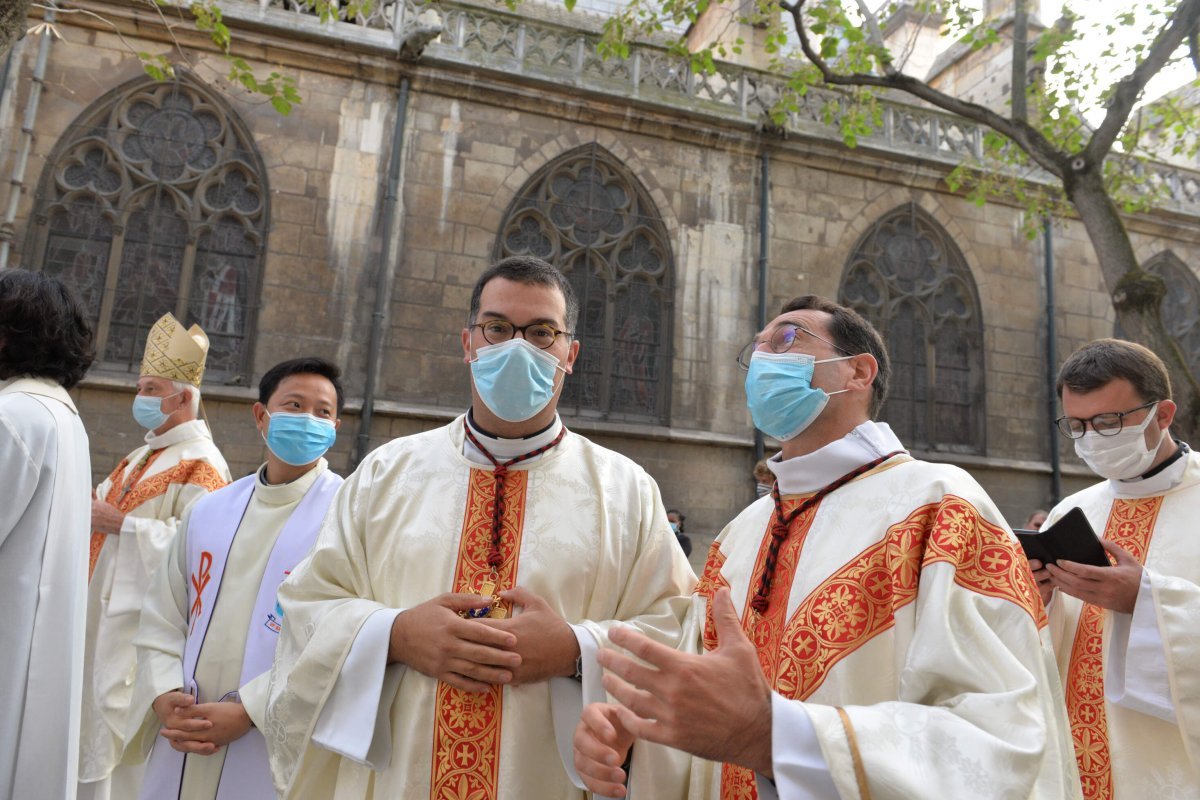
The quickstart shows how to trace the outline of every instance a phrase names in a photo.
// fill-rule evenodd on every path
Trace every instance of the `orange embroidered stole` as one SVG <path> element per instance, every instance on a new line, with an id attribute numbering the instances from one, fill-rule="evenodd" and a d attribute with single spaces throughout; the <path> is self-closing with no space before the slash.
<path id="1" fill-rule="evenodd" d="M 1112 770 L 1105 705 L 1103 657 L 1104 608 L 1086 603 L 1080 614 L 1067 672 L 1065 690 L 1067 707 L 1084 797 L 1088 800 L 1109 800 L 1112 796 Z M 1117 544 L 1143 563 L 1162 501 L 1162 496 L 1129 500 L 1115 499 L 1106 525 L 1104 538 Z"/>
<path id="2" fill-rule="evenodd" d="M 794 519 L 781 553 L 767 613 L 758 619 L 748 603 L 755 587 L 751 586 L 741 623 L 758 650 L 760 665 L 773 689 L 788 699 L 806 701 L 820 686 L 836 664 L 895 623 L 895 612 L 916 599 L 921 569 L 936 562 L 949 562 L 955 566 L 955 583 L 971 591 L 1012 602 L 1027 612 L 1040 628 L 1047 622 L 1029 567 L 1008 532 L 984 520 L 970 502 L 950 494 L 937 503 L 922 505 L 901 522 L 891 526 L 883 537 L 828 577 L 800 603 L 789 619 L 784 617 L 802 547 L 820 503 Z M 717 645 L 710 601 L 718 588 L 729 585 L 720 572 L 726 558 L 715 541 L 696 591 L 709 600 L 704 635 L 705 650 Z M 756 778 L 748 768 L 724 763 L 721 773 L 721 800 L 756 800 Z M 770 538 L 769 527 L 760 544 L 754 575 L 761 570 Z M 793 508 L 804 498 L 796 498 L 785 509 Z"/>
<path id="3" fill-rule="evenodd" d="M 150 452 L 126 481 L 125 470 L 130 462 L 124 458 L 109 477 L 110 487 L 104 500 L 126 514 L 152 499 L 164 494 L 171 484 L 189 484 L 203 487 L 210 492 L 223 488 L 227 483 L 217 470 L 205 460 L 182 460 L 174 466 L 143 480 L 144 475 L 166 448 L 161 448 Z M 108 535 L 94 530 L 90 541 L 88 578 L 90 582 L 99 556 Z"/>
<path id="4" fill-rule="evenodd" d="M 124 513 L 135 507 L 135 493 L 132 491 L 145 473 L 163 451 L 160 449 L 149 453 L 126 482 L 125 471 L 129 463 L 127 459 L 123 459 L 109 477 L 110 487 L 104 500 Z M 89 548 L 89 567 L 88 576 L 90 581 L 100 553 L 108 534 L 93 530 Z M 136 505 L 145 502 L 142 493 L 138 492 L 136 501 Z"/>
<path id="5" fill-rule="evenodd" d="M 436 694 L 430 799 L 435 800 L 496 800 L 500 797 L 497 784 L 502 713 L 502 687 L 494 686 L 484 693 L 468 693 L 439 681 Z M 487 556 L 492 543 L 492 509 L 495 478 L 491 470 L 471 469 L 467 502 L 452 592 L 478 592 L 485 581 L 494 578 Z M 502 565 L 496 578 L 496 593 L 516 586 L 518 563 L 524 518 L 528 474 L 523 471 L 510 471 L 505 478 L 502 525 Z"/>

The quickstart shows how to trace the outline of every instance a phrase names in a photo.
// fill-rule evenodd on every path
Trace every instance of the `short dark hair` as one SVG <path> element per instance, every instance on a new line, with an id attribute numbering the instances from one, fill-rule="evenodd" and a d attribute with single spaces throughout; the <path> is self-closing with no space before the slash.
<path id="1" fill-rule="evenodd" d="M 337 399 L 337 412 L 339 417 L 344 407 L 344 391 L 340 381 L 341 370 L 335 363 L 319 357 L 309 356 L 284 361 L 270 368 L 262 377 L 259 384 L 259 402 L 265 405 L 285 378 L 299 374 L 313 374 L 326 378 L 333 384 Z"/>
<path id="2" fill-rule="evenodd" d="M 888 396 L 890 377 L 890 360 L 886 346 L 880 333 L 867 319 L 852 309 L 817 295 L 805 295 L 786 302 L 780 313 L 804 310 L 813 310 L 829 314 L 832 318 L 828 327 L 832 342 L 847 355 L 871 354 L 878 363 L 878 371 L 872 385 L 872 396 L 868 413 L 873 418 L 878 414 Z"/>
<path id="3" fill-rule="evenodd" d="M 476 282 L 471 297 L 468 324 L 474 324 L 479 313 L 482 292 L 485 285 L 493 279 L 500 278 L 528 285 L 550 286 L 559 289 L 565 300 L 565 318 L 564 323 L 568 332 L 574 333 L 579 314 L 579 306 L 575 291 L 563 272 L 548 262 L 532 256 L 513 256 L 495 263 L 486 269 Z"/>
<path id="4" fill-rule="evenodd" d="M 1104 338 L 1087 343 L 1071 354 L 1061 367 L 1056 383 L 1056 390 L 1060 400 L 1065 387 L 1082 394 L 1097 390 L 1115 379 L 1124 378 L 1130 382 L 1141 399 L 1146 402 L 1155 402 L 1173 398 L 1169 374 L 1163 362 L 1154 352 L 1140 344 L 1115 338 Z"/>
<path id="5" fill-rule="evenodd" d="M 54 380 L 66 389 L 74 388 L 84 376 L 95 358 L 93 330 L 84 307 L 74 292 L 59 279 L 42 273 L 20 269 L 0 270 L 0 381 L 27 375 Z"/>

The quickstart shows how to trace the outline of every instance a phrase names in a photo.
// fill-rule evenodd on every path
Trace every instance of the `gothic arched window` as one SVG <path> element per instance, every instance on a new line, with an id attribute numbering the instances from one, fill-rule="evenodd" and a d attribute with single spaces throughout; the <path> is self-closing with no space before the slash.
<path id="1" fill-rule="evenodd" d="M 107 367 L 137 371 L 147 330 L 163 313 L 172 312 L 187 325 L 198 322 L 211 338 L 205 377 L 236 383 L 247 377 L 268 217 L 266 173 L 247 128 L 216 94 L 186 75 L 167 83 L 139 77 L 102 97 L 80 115 L 55 146 L 39 185 L 33 234 L 29 239 L 28 263 L 60 277 L 79 290 L 96 326 L 98 361 Z"/>
<path id="2" fill-rule="evenodd" d="M 1153 256 L 1143 267 L 1146 271 L 1162 277 L 1167 289 L 1160 308 L 1161 316 L 1167 332 L 1179 343 L 1193 373 L 1200 374 L 1200 281 L 1182 260 L 1169 250 Z M 1126 338 L 1119 324 L 1115 328 L 1115 336 Z"/>
<path id="3" fill-rule="evenodd" d="M 541 168 L 527 182 L 508 207 L 495 247 L 496 258 L 531 254 L 555 264 L 565 272 L 580 300 L 580 318 L 575 329 L 582 348 L 572 376 L 567 380 L 559 407 L 583 415 L 610 419 L 664 423 L 668 422 L 673 258 L 667 232 L 647 191 L 618 159 L 594 143 L 570 151 Z"/>
<path id="4" fill-rule="evenodd" d="M 964 257 L 939 224 L 911 203 L 884 215 L 859 241 L 844 272 L 839 293 L 841 302 L 860 312 L 878 327 L 888 346 L 892 367 L 891 388 L 882 415 L 906 444 L 915 448 L 966 453 L 984 452 L 984 385 L 982 355 L 983 329 L 975 284 Z"/>

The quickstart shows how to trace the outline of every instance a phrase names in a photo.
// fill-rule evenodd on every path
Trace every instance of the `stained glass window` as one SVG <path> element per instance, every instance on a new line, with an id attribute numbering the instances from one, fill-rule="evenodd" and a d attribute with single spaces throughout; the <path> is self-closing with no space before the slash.
<path id="1" fill-rule="evenodd" d="M 582 348 L 559 404 L 565 411 L 608 419 L 666 423 L 668 417 L 673 258 L 665 228 L 647 191 L 620 161 L 599 145 L 591 144 L 561 155 L 532 176 L 509 206 L 494 250 L 497 258 L 515 255 L 537 255 L 563 269 L 580 299 L 580 318 L 575 331 Z"/>
<path id="2" fill-rule="evenodd" d="M 966 453 L 984 452 L 983 415 L 984 385 L 982 355 L 983 331 L 976 286 L 961 252 L 938 223 L 911 203 L 891 212 L 876 222 L 857 244 L 844 273 L 839 294 L 841 302 L 857 310 L 877 326 L 887 343 L 892 366 L 891 391 L 881 414 L 905 443 L 915 448 Z"/>
<path id="3" fill-rule="evenodd" d="M 186 324 L 199 323 L 211 337 L 206 380 L 244 381 L 250 368 L 250 349 L 268 218 L 265 170 L 245 126 L 221 98 L 187 74 L 172 82 L 136 79 L 105 95 L 82 113 L 57 143 L 40 183 L 28 263 L 59 276 L 79 290 L 96 324 L 99 360 L 105 367 L 137 371 L 147 330 L 163 313 L 172 312 Z"/>

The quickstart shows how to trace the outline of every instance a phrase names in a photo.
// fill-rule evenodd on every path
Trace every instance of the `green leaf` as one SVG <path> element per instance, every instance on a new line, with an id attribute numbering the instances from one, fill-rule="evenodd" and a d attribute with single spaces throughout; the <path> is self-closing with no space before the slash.
<path id="1" fill-rule="evenodd" d="M 270 101 L 274 109 L 280 114 L 284 116 L 289 115 L 292 109 L 292 104 L 286 98 L 279 96 L 273 96 Z"/>

